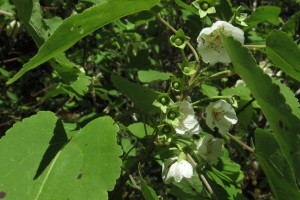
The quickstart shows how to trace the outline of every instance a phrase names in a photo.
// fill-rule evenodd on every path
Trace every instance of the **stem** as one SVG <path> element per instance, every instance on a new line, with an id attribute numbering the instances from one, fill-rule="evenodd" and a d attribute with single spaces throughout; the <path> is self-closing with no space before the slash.
<path id="1" fill-rule="evenodd" d="M 206 188 L 213 198 L 214 199 L 218 200 L 218 198 L 215 194 L 211 187 L 206 179 L 203 174 L 199 173 L 201 172 L 199 167 L 198 165 L 189 154 L 186 154 L 186 157 L 187 159 L 192 165 L 196 170 L 198 174 L 200 179 L 203 183 Z"/>
<path id="2" fill-rule="evenodd" d="M 212 96 L 214 97 L 204 98 L 203 99 L 193 102 L 192 105 L 194 105 L 200 103 L 204 101 L 207 101 L 215 99 L 228 99 L 233 97 L 231 96 Z"/>
<path id="3" fill-rule="evenodd" d="M 266 45 L 244 45 L 244 47 L 256 49 L 257 48 L 266 48 Z"/>
<path id="4" fill-rule="evenodd" d="M 13 14 L 3 10 L 0 10 L 0 14 L 7 15 L 5 16 L 13 17 L 14 15 Z"/>
<path id="5" fill-rule="evenodd" d="M 226 135 L 228 136 L 234 141 L 242 147 L 252 153 L 254 153 L 254 149 L 245 144 L 238 139 L 234 136 L 231 134 L 227 132 Z"/>
<path id="6" fill-rule="evenodd" d="M 178 31 L 173 27 L 159 15 L 157 14 L 156 16 L 159 21 L 160 21 L 172 31 L 172 32 L 176 33 Z M 189 47 L 193 54 L 197 63 L 201 62 L 200 61 L 199 57 L 197 53 L 197 52 L 192 45 L 188 42 L 187 45 Z"/>

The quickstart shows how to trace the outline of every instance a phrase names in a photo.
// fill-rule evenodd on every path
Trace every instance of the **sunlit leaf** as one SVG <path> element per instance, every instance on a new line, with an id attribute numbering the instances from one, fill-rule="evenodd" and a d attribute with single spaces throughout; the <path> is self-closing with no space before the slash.
<path id="1" fill-rule="evenodd" d="M 56 199 L 108 199 L 107 191 L 113 189 L 116 181 L 120 174 L 121 161 L 119 157 L 121 153 L 121 149 L 117 144 L 116 133 L 118 129 L 113 120 L 109 117 L 103 117 L 95 119 L 79 131 L 73 132 L 69 130 L 70 126 L 65 129 L 64 124 L 52 112 L 39 112 L 39 113 L 15 124 L 0 141 L 0 190 L 1 194 L 5 194 L 5 199 L 11 200 L 20 199 L 28 200 L 37 199 L 49 200 Z"/>

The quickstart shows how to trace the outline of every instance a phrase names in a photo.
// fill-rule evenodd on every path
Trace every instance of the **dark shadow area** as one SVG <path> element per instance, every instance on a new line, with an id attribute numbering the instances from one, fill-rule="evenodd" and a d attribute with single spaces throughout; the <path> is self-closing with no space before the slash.
<path id="1" fill-rule="evenodd" d="M 55 127 L 54 134 L 44 155 L 40 163 L 36 173 L 34 177 L 34 180 L 38 178 L 44 171 L 51 162 L 55 157 L 60 150 L 67 144 L 68 140 L 67 135 L 64 128 L 63 124 L 61 120 L 58 120 Z"/>

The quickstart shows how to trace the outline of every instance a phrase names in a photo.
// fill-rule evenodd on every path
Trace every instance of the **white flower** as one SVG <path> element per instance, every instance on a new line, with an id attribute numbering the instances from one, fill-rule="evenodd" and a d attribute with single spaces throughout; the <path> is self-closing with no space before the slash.
<path id="1" fill-rule="evenodd" d="M 214 130 L 214 128 L 218 128 L 219 133 L 223 134 L 223 135 L 227 133 L 231 127 L 231 125 L 236 124 L 238 120 L 235 112 L 231 105 L 224 100 L 219 100 L 215 102 L 212 102 L 207 106 L 206 111 L 206 123 L 211 130 Z"/>
<path id="2" fill-rule="evenodd" d="M 14 38 L 15 38 L 20 29 L 21 25 L 20 22 L 16 21 L 17 20 L 12 20 L 6 27 L 6 31 L 5 29 L 7 36 Z"/>
<path id="3" fill-rule="evenodd" d="M 215 138 L 211 135 L 209 134 L 205 136 L 198 142 L 197 149 L 199 155 L 208 163 L 211 164 L 215 164 L 218 162 L 218 158 L 222 156 L 223 154 L 222 149 L 224 142 L 224 140 L 223 139 Z"/>
<path id="4" fill-rule="evenodd" d="M 183 159 L 184 160 L 177 161 L 178 157 L 176 157 L 174 158 L 168 159 L 164 164 L 163 162 L 162 171 L 162 176 L 163 180 L 165 183 L 169 183 L 173 181 L 174 179 L 176 182 L 180 182 L 183 178 L 191 178 L 193 175 L 193 168 L 191 164 L 187 161 Z M 176 160 L 176 162 L 173 161 Z M 169 165 L 172 164 L 171 166 Z"/>
<path id="5" fill-rule="evenodd" d="M 243 44 L 244 42 L 244 32 L 239 28 L 235 27 L 227 22 L 223 21 L 217 21 L 209 28 L 204 28 L 200 33 L 197 39 L 198 45 L 198 50 L 204 62 L 208 62 L 213 65 L 214 64 L 218 62 L 225 63 L 230 63 L 231 61 L 229 56 L 225 48 L 224 47 L 223 42 L 221 38 L 221 33 L 222 33 L 226 36 L 231 36 L 238 41 Z"/>
<path id="6" fill-rule="evenodd" d="M 246 85 L 244 81 L 240 79 L 236 81 L 235 87 L 239 87 L 240 86 L 245 87 Z"/>
<path id="7" fill-rule="evenodd" d="M 180 101 L 175 103 L 175 105 L 179 106 L 179 110 L 182 115 L 180 116 L 179 120 L 179 124 L 176 126 L 174 126 L 175 130 L 177 134 L 186 136 L 190 136 L 194 134 L 199 134 L 199 132 L 201 129 L 197 119 L 195 115 L 194 110 L 191 103 L 188 102 L 184 100 L 185 101 Z"/>

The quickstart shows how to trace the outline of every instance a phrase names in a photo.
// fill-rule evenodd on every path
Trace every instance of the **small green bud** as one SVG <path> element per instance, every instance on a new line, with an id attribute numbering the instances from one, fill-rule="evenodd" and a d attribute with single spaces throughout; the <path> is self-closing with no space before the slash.
<path id="1" fill-rule="evenodd" d="M 204 11 L 206 11 L 210 6 L 208 2 L 204 1 L 203 1 L 200 6 L 200 8 Z"/>
<path id="2" fill-rule="evenodd" d="M 175 89 L 179 89 L 180 88 L 180 84 L 178 82 L 174 82 L 172 85 L 173 88 Z"/>
<path id="3" fill-rule="evenodd" d="M 160 99 L 160 103 L 163 105 L 167 105 L 170 101 L 169 99 L 165 97 L 161 97 Z"/>
<path id="4" fill-rule="evenodd" d="M 188 67 L 184 67 L 183 71 L 185 72 L 183 73 L 189 73 L 190 72 L 190 68 Z"/>
<path id="5" fill-rule="evenodd" d="M 170 111 L 168 114 L 168 118 L 172 120 L 176 118 L 176 113 L 174 111 Z"/>

